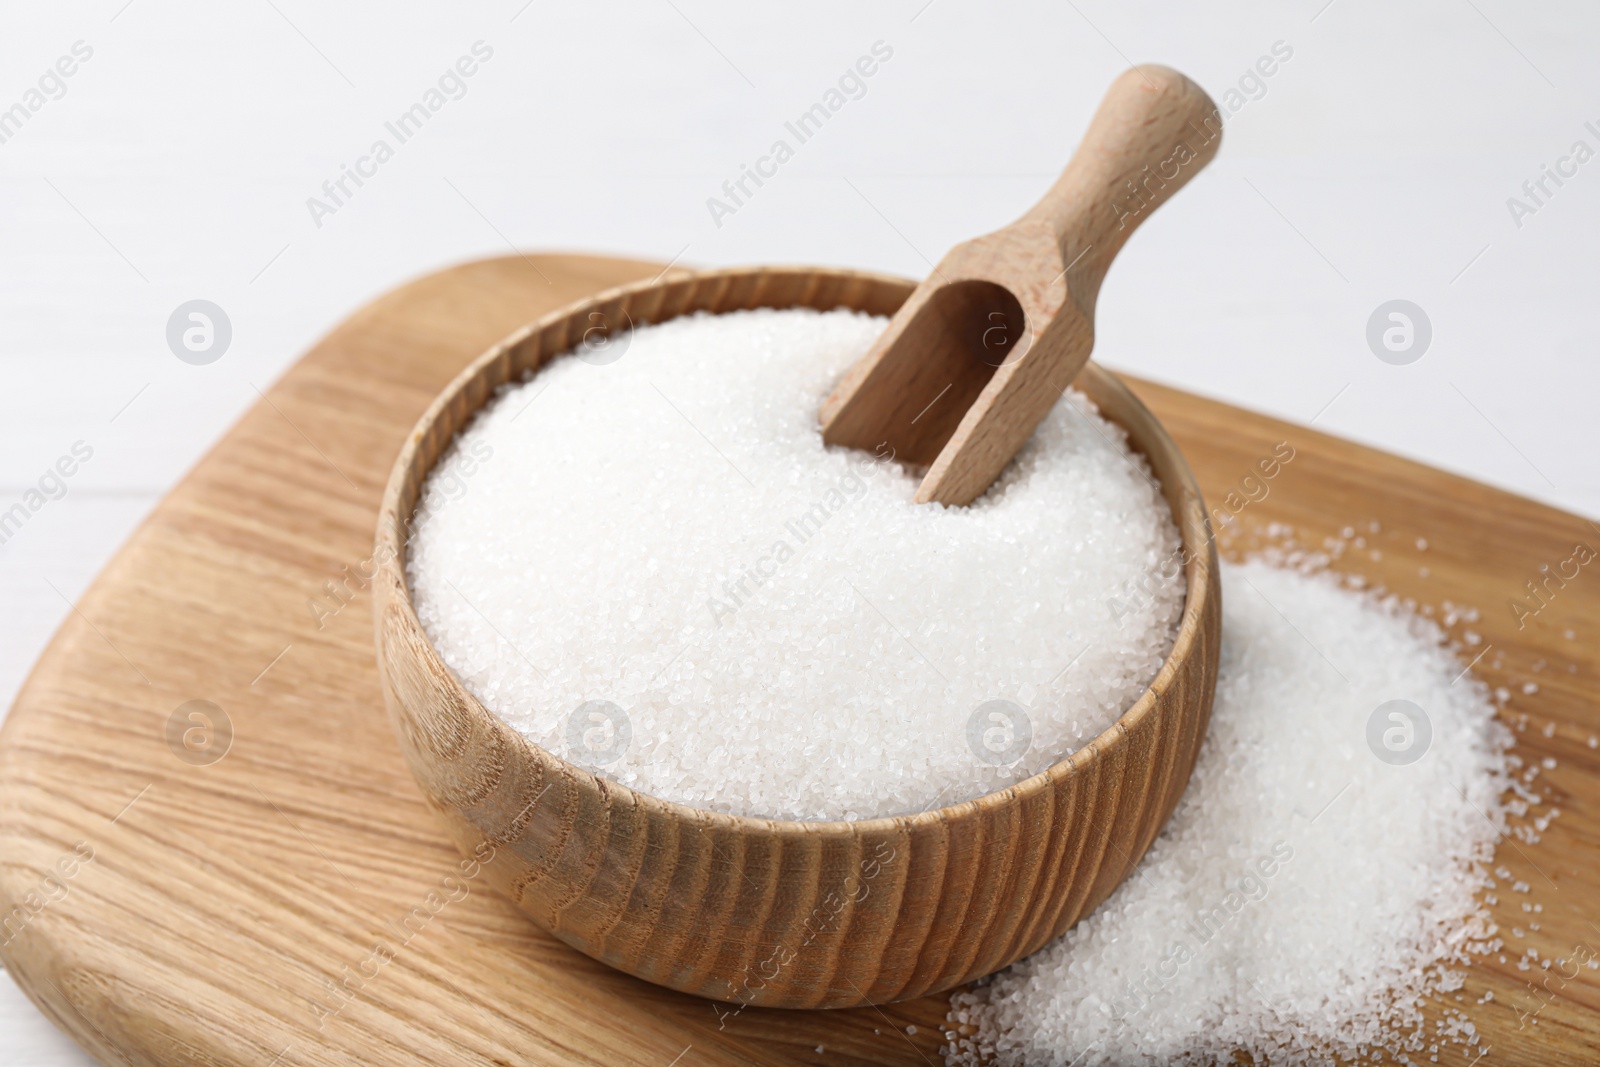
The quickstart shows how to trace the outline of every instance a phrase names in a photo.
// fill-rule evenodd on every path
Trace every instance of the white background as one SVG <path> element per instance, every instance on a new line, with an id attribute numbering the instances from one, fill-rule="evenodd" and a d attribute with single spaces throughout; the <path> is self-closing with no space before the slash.
<path id="1" fill-rule="evenodd" d="M 1308 1 L 1193 5 L 1088 1 L 1022 5 L 950 0 L 769 5 L 706 0 L 335 4 L 310 0 L 102 0 L 9 6 L 0 19 L 0 110 L 14 104 L 78 40 L 94 55 L 0 150 L 0 512 L 80 440 L 95 456 L 0 552 L 0 706 L 5 708 L 75 597 L 151 506 L 307 346 L 367 299 L 448 262 L 520 249 L 598 251 L 704 265 L 770 262 L 843 264 L 921 276 L 951 243 L 1005 224 L 1032 203 L 1067 159 L 1107 83 L 1130 62 L 1163 62 L 1189 73 L 1218 99 L 1280 40 L 1294 53 L 1232 117 L 1218 160 L 1131 240 L 1101 293 L 1097 358 L 1111 365 L 1399 452 L 1591 516 L 1600 516 L 1594 444 L 1600 161 L 1589 163 L 1517 226 L 1506 201 L 1581 138 L 1600 151 L 1599 12 L 1586 3 Z M 305 202 L 369 145 L 479 39 L 494 55 L 428 125 L 318 228 Z M 880 39 L 894 54 L 822 131 L 719 228 L 705 202 L 758 156 Z M 7 981 L 0 981 L 0 1061 L 13 1067 L 88 1063 Z M 180 363 L 164 341 L 168 314 L 193 297 L 217 302 L 233 321 L 232 348 L 210 367 Z M 1431 349 L 1408 367 L 1380 363 L 1364 341 L 1368 315 L 1393 297 L 1416 301 L 1434 325 Z"/>

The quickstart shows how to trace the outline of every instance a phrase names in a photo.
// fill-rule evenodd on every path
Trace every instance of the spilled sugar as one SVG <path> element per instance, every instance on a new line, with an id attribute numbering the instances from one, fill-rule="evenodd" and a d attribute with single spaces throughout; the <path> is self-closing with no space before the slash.
<path id="1" fill-rule="evenodd" d="M 1137 870 L 1099 909 L 1056 942 L 951 1003 L 951 1064 L 1042 1065 L 1232 1063 L 1235 1048 L 1272 1063 L 1327 1062 L 1332 1053 L 1390 1063 L 1396 1051 L 1425 1064 L 1445 1037 L 1461 1045 L 1477 1043 L 1471 1024 L 1454 1016 L 1433 1033 L 1419 1030 L 1422 997 L 1459 987 L 1451 965 L 1503 946 L 1475 894 L 1495 885 L 1484 868 L 1505 818 L 1509 732 L 1495 721 L 1487 690 L 1462 671 L 1436 626 L 1392 600 L 1343 588 L 1329 575 L 1311 575 L 1258 563 L 1225 567 L 1222 665 L 1210 730 L 1188 790 L 1171 821 Z M 1432 735 L 1420 759 L 1405 765 L 1390 761 L 1406 747 L 1404 730 L 1369 746 L 1367 721 L 1379 704 L 1408 699 L 1424 710 Z"/>
<path id="2" fill-rule="evenodd" d="M 1181 583 L 1144 580 L 1178 551 L 1178 532 L 1142 461 L 1083 395 L 1068 394 L 989 493 L 967 509 L 914 505 L 915 476 L 866 452 L 823 448 L 815 421 L 820 400 L 884 327 L 885 320 L 843 311 L 757 311 L 679 319 L 635 330 L 616 360 L 599 366 L 568 356 L 496 397 L 439 462 L 426 486 L 409 550 L 409 577 L 420 621 L 447 663 L 490 709 L 544 748 L 655 796 L 721 811 L 782 818 L 829 819 L 908 813 L 981 795 L 1045 768 L 1105 730 L 1148 684 L 1168 652 L 1182 605 Z"/>

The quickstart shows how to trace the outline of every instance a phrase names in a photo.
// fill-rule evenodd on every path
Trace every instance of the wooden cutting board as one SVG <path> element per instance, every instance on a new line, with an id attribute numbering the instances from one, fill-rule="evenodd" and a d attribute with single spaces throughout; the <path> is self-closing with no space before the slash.
<path id="1" fill-rule="evenodd" d="M 657 264 L 576 256 L 526 256 L 472 263 L 417 280 L 360 311 L 307 354 L 158 507 L 76 606 L 31 676 L 0 732 L 0 958 L 43 1011 L 101 1061 L 120 1064 L 556 1064 L 561 1065 L 938 1064 L 944 998 L 833 1013 L 739 1012 L 650 986 L 595 964 L 532 926 L 504 900 L 474 881 L 446 883 L 458 859 L 406 773 L 384 717 L 374 665 L 369 604 L 358 576 L 335 598 L 325 587 L 369 568 L 375 512 L 395 451 L 431 397 L 479 352 L 523 322 L 601 288 L 658 273 Z M 1585 568 L 1520 629 L 1507 603 L 1544 564 L 1556 569 L 1580 542 L 1600 548 L 1600 528 L 1576 517 L 1413 463 L 1166 388 L 1132 382 L 1187 452 L 1213 509 L 1240 506 L 1236 531 L 1287 522 L 1311 545 L 1349 526 L 1367 542 L 1337 563 L 1425 603 L 1479 605 L 1484 616 L 1470 626 L 1491 649 L 1472 670 L 1514 691 L 1507 717 L 1528 716 L 1518 744 L 1523 759 L 1559 761 L 1538 779 L 1562 810 L 1538 845 L 1506 840 L 1496 858 L 1533 892 L 1500 892 L 1495 911 L 1502 928 L 1530 925 L 1522 901 L 1541 902 L 1540 930 L 1471 971 L 1460 1001 L 1490 1046 L 1482 1064 L 1588 1064 L 1600 1060 L 1600 970 L 1517 970 L 1512 952 L 1534 946 L 1542 957 L 1582 958 L 1600 945 L 1600 766 L 1596 634 L 1600 632 L 1600 577 Z M 1285 439 L 1297 457 L 1251 501 L 1240 479 Z M 1471 1062 L 1448 1048 L 1440 1063 Z"/>

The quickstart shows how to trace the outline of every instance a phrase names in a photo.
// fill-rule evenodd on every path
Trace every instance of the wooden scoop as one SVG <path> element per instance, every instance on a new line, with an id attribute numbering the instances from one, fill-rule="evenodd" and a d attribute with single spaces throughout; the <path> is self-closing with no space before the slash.
<path id="1" fill-rule="evenodd" d="M 1182 74 L 1162 66 L 1144 66 L 1126 71 L 1112 84 L 1075 155 L 1056 182 L 1030 211 L 1006 228 L 955 246 L 898 310 L 888 327 L 823 404 L 820 414 L 825 442 L 877 451 L 914 464 L 930 464 L 915 500 L 965 505 L 984 493 L 1081 370 L 1093 349 L 1094 312 L 1099 289 L 1111 262 L 1136 227 L 1215 156 L 1222 133 L 1220 113 L 1205 92 Z"/>

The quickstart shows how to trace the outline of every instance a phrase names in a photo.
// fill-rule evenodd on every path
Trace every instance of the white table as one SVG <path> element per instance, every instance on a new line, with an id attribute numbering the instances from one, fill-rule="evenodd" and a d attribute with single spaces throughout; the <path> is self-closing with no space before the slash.
<path id="1" fill-rule="evenodd" d="M 0 548 L 0 707 L 5 707 L 78 593 L 148 509 L 292 360 L 351 309 L 405 279 L 455 260 L 525 248 L 605 251 L 706 265 L 754 262 L 833 262 L 920 276 L 948 245 L 1020 214 L 1066 161 L 1105 85 L 1131 60 L 1164 62 L 1190 73 L 1219 99 L 1246 79 L 1218 161 L 1131 241 L 1101 295 L 1098 357 L 1109 364 L 1421 459 L 1594 517 L 1600 514 L 1592 429 L 1599 374 L 1592 310 L 1600 274 L 1600 162 L 1561 164 L 1578 139 L 1600 152 L 1600 14 L 1582 0 L 1531 7 L 1493 0 L 1394 7 L 1350 0 L 1204 5 L 1109 2 L 999 6 L 952 0 L 797 5 L 780 15 L 726 0 L 646 0 L 598 7 L 522 1 L 336 8 L 303 0 L 204 4 L 193 0 L 106 0 L 9 10 L 0 20 L 0 109 L 24 104 L 0 148 L 0 509 L 3 513 L 80 441 L 94 453 Z M 0 1061 L 15 1067 L 88 1063 L 7 981 L 0 983 Z M 176 359 L 164 337 L 169 314 L 196 297 L 224 308 L 234 335 L 222 359 L 200 367 Z M 1371 312 L 1395 297 L 1423 307 L 1435 335 L 1424 357 L 1405 366 L 1379 361 L 1364 337 Z M 804 145 L 785 130 L 880 40 L 893 53 Z M 404 143 L 386 129 L 480 41 L 491 51 Z M 720 219 L 706 205 L 782 137 L 795 155 Z M 1545 164 L 1573 174 L 1533 200 L 1521 189 Z M 345 165 L 369 174 L 335 203 L 321 190 Z M 1271 76 L 1251 85 L 1246 74 L 1281 41 Z M 394 150 L 382 164 L 361 161 L 380 137 Z M 27 95 L 64 56 L 67 76 Z"/>

